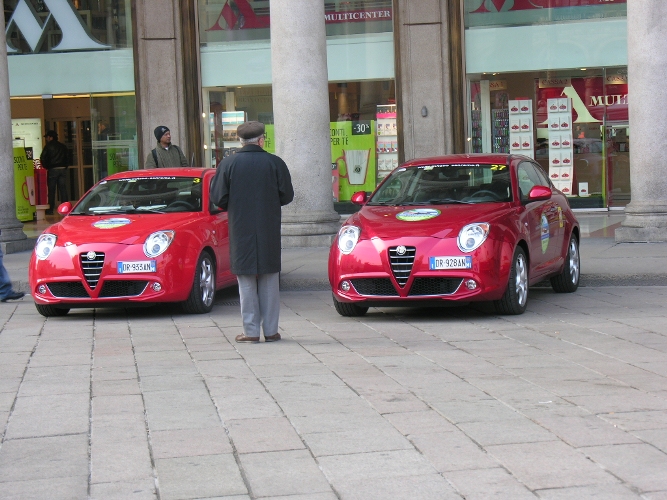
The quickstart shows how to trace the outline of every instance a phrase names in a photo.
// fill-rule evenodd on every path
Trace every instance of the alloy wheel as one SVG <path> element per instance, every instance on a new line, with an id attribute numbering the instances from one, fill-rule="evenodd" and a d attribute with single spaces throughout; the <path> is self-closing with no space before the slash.
<path id="1" fill-rule="evenodd" d="M 516 275 L 515 280 L 516 294 L 518 303 L 522 307 L 526 304 L 528 295 L 528 274 L 526 262 L 524 255 L 520 253 L 517 256 L 515 264 L 515 269 Z"/>

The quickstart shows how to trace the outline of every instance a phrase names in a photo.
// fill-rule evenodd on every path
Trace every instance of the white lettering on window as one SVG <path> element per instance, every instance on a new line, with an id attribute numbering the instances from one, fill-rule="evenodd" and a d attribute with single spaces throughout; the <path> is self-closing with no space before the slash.
<path id="1" fill-rule="evenodd" d="M 7 24 L 6 35 L 16 26 L 23 36 L 33 52 L 39 51 L 48 31 L 49 25 L 55 21 L 62 33 L 62 38 L 59 44 L 50 50 L 54 51 L 93 50 L 107 49 L 111 47 L 95 40 L 89 32 L 70 0 L 43 0 L 50 12 L 42 26 L 37 13 L 27 0 L 19 0 L 15 9 Z M 15 53 L 19 51 L 7 43 L 7 54 Z"/>

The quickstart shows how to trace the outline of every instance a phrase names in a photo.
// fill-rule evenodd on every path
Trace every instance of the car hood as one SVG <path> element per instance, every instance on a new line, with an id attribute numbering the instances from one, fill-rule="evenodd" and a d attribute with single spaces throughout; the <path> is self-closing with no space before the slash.
<path id="1" fill-rule="evenodd" d="M 154 214 L 107 215 L 101 216 L 85 216 L 71 215 L 66 217 L 61 221 L 47 228 L 44 232 L 57 235 L 61 246 L 66 241 L 76 245 L 88 243 L 116 243 L 129 245 L 137 243 L 143 243 L 147 236 L 156 231 L 169 229 L 175 230 L 192 221 L 200 216 L 190 213 Z"/>
<path id="2" fill-rule="evenodd" d="M 444 238 L 457 237 L 462 227 L 468 224 L 478 222 L 490 222 L 508 213 L 511 209 L 511 203 L 485 203 L 481 204 L 457 205 L 407 206 L 365 206 L 357 213 L 350 217 L 346 223 L 357 225 L 361 228 L 361 235 L 363 239 L 378 237 L 384 239 L 398 238 L 403 236 Z"/>

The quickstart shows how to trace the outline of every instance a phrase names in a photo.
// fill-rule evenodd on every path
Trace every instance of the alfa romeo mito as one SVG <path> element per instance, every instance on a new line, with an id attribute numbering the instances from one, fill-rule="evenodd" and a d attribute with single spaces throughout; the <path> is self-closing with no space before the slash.
<path id="1" fill-rule="evenodd" d="M 38 312 L 45 316 L 66 315 L 71 308 L 89 308 L 170 302 L 181 303 L 187 313 L 204 313 L 212 310 L 216 289 L 235 284 L 236 278 L 230 272 L 227 215 L 210 202 L 209 189 L 215 169 L 180 168 L 130 171 L 109 176 L 92 187 L 75 206 L 68 202 L 59 206 L 58 211 L 64 218 L 46 229 L 38 238 L 29 264 L 29 284 Z"/>
<path id="2" fill-rule="evenodd" d="M 364 192 L 354 193 L 352 202 L 363 206 L 343 224 L 330 249 L 328 271 L 335 309 L 343 316 L 365 315 L 369 307 L 437 305 L 485 301 L 492 302 L 500 314 L 521 314 L 526 310 L 530 285 L 549 279 L 555 292 L 573 292 L 578 288 L 580 273 L 579 226 L 566 197 L 554 187 L 539 165 L 529 157 L 504 154 L 470 154 L 417 159 L 401 165 L 386 178 L 370 196 Z"/>

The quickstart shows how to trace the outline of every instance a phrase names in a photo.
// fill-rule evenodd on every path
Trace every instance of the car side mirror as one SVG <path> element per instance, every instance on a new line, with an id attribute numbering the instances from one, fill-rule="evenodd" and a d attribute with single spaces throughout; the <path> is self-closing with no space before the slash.
<path id="1" fill-rule="evenodd" d="M 366 192 L 362 191 L 353 194 L 351 198 L 351 202 L 354 204 L 359 205 L 363 205 L 365 204 L 367 200 L 367 196 Z"/>
<path id="2" fill-rule="evenodd" d="M 529 193 L 528 198 L 529 202 L 549 200 L 552 195 L 552 191 L 550 187 L 537 185 L 532 188 Z"/>
<path id="3" fill-rule="evenodd" d="M 64 216 L 68 214 L 72 209 L 72 205 L 71 202 L 64 202 L 58 206 L 57 212 L 61 215 Z"/>

